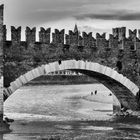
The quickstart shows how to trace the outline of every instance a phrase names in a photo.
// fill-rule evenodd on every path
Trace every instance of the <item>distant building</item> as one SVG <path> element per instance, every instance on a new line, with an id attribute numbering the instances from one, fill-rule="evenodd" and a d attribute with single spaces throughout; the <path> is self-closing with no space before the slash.
<path id="1" fill-rule="evenodd" d="M 81 73 L 75 72 L 68 70 L 64 70 L 60 71 L 51 72 L 47 75 L 83 75 Z"/>

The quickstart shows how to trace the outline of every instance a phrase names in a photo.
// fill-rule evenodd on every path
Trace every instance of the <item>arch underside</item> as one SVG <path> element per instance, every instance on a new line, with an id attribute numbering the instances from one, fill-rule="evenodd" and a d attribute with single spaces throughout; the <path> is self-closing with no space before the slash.
<path id="1" fill-rule="evenodd" d="M 56 62 L 51 63 L 44 65 L 43 65 L 30 71 L 16 79 L 14 82 L 10 83 L 10 87 L 4 90 L 4 101 L 13 93 L 19 88 L 23 85 L 32 80 L 47 73 L 62 70 L 69 70 L 82 73 L 91 77 L 92 77 L 97 80 L 111 90 L 112 92 L 117 98 L 123 107 L 129 108 L 133 110 L 137 110 L 138 106 L 136 95 L 139 90 L 139 88 L 132 82 L 127 78 L 123 76 L 124 75 L 118 73 L 114 70 L 108 67 L 101 65 L 97 63 L 72 60 L 69 60 L 65 61 L 60 62 L 62 63 Z"/>
<path id="2" fill-rule="evenodd" d="M 133 110 L 136 110 L 138 106 L 136 98 L 134 94 L 128 89 L 120 83 L 113 79 L 109 77 L 99 73 L 91 71 L 81 70 L 74 70 L 73 68 L 73 71 L 79 72 L 81 73 L 89 76 L 92 77 L 97 80 L 105 86 L 116 96 L 119 101 L 121 105 L 127 108 L 129 108 Z"/>

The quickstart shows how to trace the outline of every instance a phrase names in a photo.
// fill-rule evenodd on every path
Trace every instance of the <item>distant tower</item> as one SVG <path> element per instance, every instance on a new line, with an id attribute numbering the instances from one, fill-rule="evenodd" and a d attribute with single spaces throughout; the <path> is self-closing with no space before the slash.
<path id="1" fill-rule="evenodd" d="M 74 33 L 79 32 L 78 29 L 77 24 L 75 24 L 74 31 Z"/>
<path id="2" fill-rule="evenodd" d="M 80 34 L 80 30 L 79 32 L 77 24 L 75 24 L 74 31 L 74 33 L 78 33 L 78 37 Z"/>

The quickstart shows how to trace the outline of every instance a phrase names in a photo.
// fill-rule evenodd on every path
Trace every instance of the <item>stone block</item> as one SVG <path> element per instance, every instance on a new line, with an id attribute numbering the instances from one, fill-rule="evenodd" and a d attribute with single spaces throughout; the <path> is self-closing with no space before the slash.
<path id="1" fill-rule="evenodd" d="M 132 83 L 128 78 L 124 84 L 132 93 L 132 90 L 134 87 L 133 83 Z"/>
<path id="2" fill-rule="evenodd" d="M 16 80 L 16 81 L 18 84 L 20 88 L 22 85 L 22 83 L 19 78 L 17 79 Z"/>
<path id="3" fill-rule="evenodd" d="M 11 82 L 13 83 L 10 83 L 10 85 L 12 92 L 16 91 L 18 89 L 18 85 L 15 84 L 15 82 Z"/>
<path id="4" fill-rule="evenodd" d="M 54 63 L 49 63 L 51 72 L 54 72 L 59 70 L 59 68 L 58 64 L 59 66 L 58 62 L 52 62 Z"/>
<path id="5" fill-rule="evenodd" d="M 41 73 L 37 67 L 36 69 L 34 69 L 31 71 L 34 78 L 33 79 L 38 77 L 41 76 Z"/>
<path id="6" fill-rule="evenodd" d="M 84 61 L 79 61 L 79 68 L 85 70 L 86 66 Z"/>
<path id="7" fill-rule="evenodd" d="M 95 62 L 93 66 L 92 64 L 92 70 L 96 72 L 99 72 L 100 70 L 100 64 L 96 63 Z"/>
<path id="8" fill-rule="evenodd" d="M 45 73 L 45 66 L 43 65 L 40 67 L 38 67 L 38 70 L 41 75 L 44 75 Z"/>
<path id="9" fill-rule="evenodd" d="M 59 71 L 60 70 L 60 66 L 62 63 L 62 61 L 60 65 L 58 62 L 57 62 L 54 63 L 55 71 Z"/>
<path id="10" fill-rule="evenodd" d="M 123 81 L 125 80 L 125 77 L 123 75 L 120 79 L 120 83 L 122 83 L 123 85 Z"/>
<path id="11" fill-rule="evenodd" d="M 20 85 L 21 84 L 17 81 L 14 81 L 15 86 L 16 84 L 17 89 L 19 89 Z"/>
<path id="12" fill-rule="evenodd" d="M 122 77 L 123 79 L 123 75 L 121 74 L 117 74 L 115 78 L 116 81 L 120 82 L 122 81 L 120 81 L 121 79 Z"/>
<path id="13" fill-rule="evenodd" d="M 3 89 L 3 94 L 7 96 L 8 97 L 12 94 L 12 90 L 9 88 L 5 89 Z"/>
<path id="14" fill-rule="evenodd" d="M 13 94 L 15 92 L 15 88 L 13 86 L 9 86 L 11 87 L 7 87 L 12 91 Z"/>
<path id="15" fill-rule="evenodd" d="M 109 77 L 112 77 L 113 79 L 117 79 L 116 78 L 119 73 L 118 72 L 114 70 L 111 76 Z"/>
<path id="16" fill-rule="evenodd" d="M 23 84 L 27 83 L 27 80 L 24 75 L 22 75 L 18 78 L 22 81 Z"/>
<path id="17" fill-rule="evenodd" d="M 132 91 L 132 93 L 136 96 L 139 91 L 139 88 L 136 86 L 135 86 Z"/>
<path id="18" fill-rule="evenodd" d="M 106 75 L 110 77 L 112 73 L 112 69 L 108 67 L 107 67 L 105 72 L 105 76 Z"/>
<path id="19" fill-rule="evenodd" d="M 51 68 L 49 64 L 48 64 L 46 65 L 45 66 L 45 73 L 47 74 L 51 72 Z"/>
<path id="20" fill-rule="evenodd" d="M 128 78 L 124 76 L 123 78 L 122 76 L 121 83 L 123 86 L 124 84 L 127 80 Z"/>
<path id="21" fill-rule="evenodd" d="M 74 66 L 74 61 L 72 60 L 68 60 L 64 62 L 65 68 L 66 69 L 72 69 Z"/>
<path id="22" fill-rule="evenodd" d="M 34 71 L 36 75 L 36 77 L 42 76 L 41 75 L 41 74 L 38 69 L 37 67 L 35 70 L 34 68 Z"/>
<path id="23" fill-rule="evenodd" d="M 65 61 L 62 61 L 61 65 L 59 65 L 59 70 L 65 70 Z"/>
<path id="24" fill-rule="evenodd" d="M 32 74 L 32 71 L 30 71 L 26 73 L 25 76 L 28 82 L 35 78 Z"/>
<path id="25" fill-rule="evenodd" d="M 102 65 L 100 65 L 100 68 L 99 73 L 104 74 L 105 74 L 105 72 L 107 67 Z"/>
<path id="26" fill-rule="evenodd" d="M 90 64 L 91 62 L 86 61 L 85 64 L 85 69 L 88 70 L 89 70 Z"/>

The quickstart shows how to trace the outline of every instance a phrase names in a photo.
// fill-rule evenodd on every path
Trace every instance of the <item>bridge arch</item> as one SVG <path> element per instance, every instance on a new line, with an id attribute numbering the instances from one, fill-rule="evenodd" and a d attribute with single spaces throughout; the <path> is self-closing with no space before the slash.
<path id="1" fill-rule="evenodd" d="M 23 85 L 36 78 L 45 74 L 47 74 L 50 72 L 52 72 L 62 70 L 70 70 L 80 72 L 89 76 L 93 77 L 98 80 L 98 81 L 104 85 L 113 92 L 113 93 L 117 98 L 122 105 L 133 110 L 137 110 L 138 104 L 136 100 L 136 96 L 139 91 L 139 89 L 137 85 L 136 85 L 126 77 L 114 70 L 109 67 L 105 66 L 102 65 L 97 63 L 85 61 L 79 60 L 81 61 L 72 60 L 68 60 L 66 61 L 62 61 L 61 63 L 57 61 L 58 62 L 55 62 L 40 66 L 22 75 L 14 81 L 10 83 L 10 85 L 8 88 L 4 89 L 4 100 L 5 100 L 18 89 Z"/>

